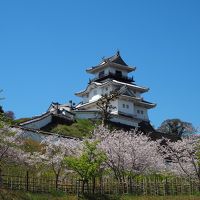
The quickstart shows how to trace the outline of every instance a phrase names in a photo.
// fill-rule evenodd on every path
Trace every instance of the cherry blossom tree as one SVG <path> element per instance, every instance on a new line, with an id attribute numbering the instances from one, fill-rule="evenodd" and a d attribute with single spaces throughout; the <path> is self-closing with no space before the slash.
<path id="1" fill-rule="evenodd" d="M 2 183 L 2 166 L 6 163 L 10 162 L 14 162 L 17 157 L 18 153 L 19 153 L 19 149 L 22 143 L 22 139 L 23 133 L 21 130 L 13 128 L 11 128 L 7 125 L 4 123 L 3 122 L 3 127 L 0 128 L 0 186 Z"/>
<path id="2" fill-rule="evenodd" d="M 100 140 L 100 147 L 106 152 L 107 158 L 106 162 L 108 167 L 113 171 L 115 178 L 121 182 L 124 182 L 127 175 L 135 176 L 141 174 L 153 172 L 157 171 L 158 172 L 164 170 L 165 166 L 163 156 L 159 154 L 158 147 L 160 145 L 160 141 L 152 141 L 149 137 L 144 135 L 141 133 L 137 132 L 137 130 L 133 130 L 129 132 L 126 132 L 122 130 L 118 130 L 110 131 L 102 126 L 94 131 L 94 137 Z"/>
<path id="3" fill-rule="evenodd" d="M 101 115 L 101 122 L 103 126 L 106 125 L 111 118 L 112 116 L 111 114 L 112 110 L 116 108 L 116 107 L 112 105 L 113 101 L 115 101 L 119 96 L 119 95 L 123 93 L 127 88 L 128 87 L 124 86 L 123 87 L 116 89 L 115 89 L 108 94 L 106 93 L 101 95 L 101 98 L 98 99 L 96 105 Z"/>
<path id="4" fill-rule="evenodd" d="M 66 156 L 74 156 L 80 153 L 82 147 L 82 143 L 79 140 L 64 138 L 53 136 L 47 136 L 49 137 L 45 137 L 41 143 L 43 145 L 42 152 L 43 152 L 40 156 L 43 162 L 46 166 L 50 166 L 53 171 L 54 172 L 56 181 L 55 180 L 56 188 L 57 190 L 58 188 L 58 182 L 62 171 L 66 168 L 64 160 Z"/>
<path id="5" fill-rule="evenodd" d="M 169 171 L 177 175 L 189 177 L 187 178 L 194 178 L 198 180 L 199 184 L 199 190 L 200 188 L 200 156 L 200 146 L 199 140 L 200 142 L 200 138 L 197 134 L 193 136 L 185 137 L 180 140 L 176 142 L 170 142 L 169 139 L 166 143 L 166 145 L 162 146 L 162 150 L 166 158 L 168 158 L 168 162 L 167 166 Z"/>

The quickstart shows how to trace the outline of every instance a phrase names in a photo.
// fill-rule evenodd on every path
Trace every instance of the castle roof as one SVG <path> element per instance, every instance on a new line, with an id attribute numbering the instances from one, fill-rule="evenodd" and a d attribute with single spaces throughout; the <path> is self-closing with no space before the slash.
<path id="1" fill-rule="evenodd" d="M 105 59 L 103 59 L 103 61 L 107 61 L 112 62 L 118 64 L 125 65 L 123 66 L 128 66 L 122 58 L 121 59 L 120 53 L 118 50 L 117 53 L 114 55 Z"/>
<path id="2" fill-rule="evenodd" d="M 111 66 L 115 67 L 116 68 L 126 70 L 127 72 L 131 72 L 135 70 L 136 68 L 137 67 L 132 67 L 127 65 L 123 59 L 121 57 L 119 52 L 118 50 L 116 54 L 112 56 L 107 58 L 103 58 L 101 63 L 99 65 L 95 66 L 92 67 L 87 69 L 86 72 L 90 73 L 94 73 L 100 70 L 101 70 L 106 67 Z"/>
<path id="3" fill-rule="evenodd" d="M 84 90 L 76 93 L 74 94 L 81 97 L 84 95 L 88 93 L 89 93 L 90 88 L 100 87 L 113 84 L 116 85 L 123 86 L 127 86 L 128 88 L 136 90 L 142 92 L 146 92 L 150 89 L 149 88 L 141 86 L 136 85 L 134 84 L 130 84 L 114 80 L 110 80 L 108 81 L 100 83 L 98 82 L 93 82 L 87 86 L 88 87 Z"/>
<path id="4" fill-rule="evenodd" d="M 157 104 L 153 103 L 143 100 L 143 98 L 134 96 L 126 95 L 127 94 L 123 94 L 118 98 L 123 99 L 127 99 L 127 98 L 132 100 L 133 102 L 134 100 L 135 105 L 142 106 L 148 109 L 154 108 L 156 105 Z M 96 99 L 96 100 L 85 103 L 81 103 L 76 106 L 76 109 L 87 109 L 87 108 L 92 106 L 93 107 L 97 103 L 99 99 Z"/>

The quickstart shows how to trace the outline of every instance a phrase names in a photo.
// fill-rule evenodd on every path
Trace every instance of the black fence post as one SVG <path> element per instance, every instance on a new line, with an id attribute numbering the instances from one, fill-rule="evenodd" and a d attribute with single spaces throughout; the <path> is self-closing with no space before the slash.
<path id="1" fill-rule="evenodd" d="M 169 186 L 168 178 L 166 176 L 165 183 L 165 194 L 168 195 L 170 194 L 170 190 L 168 189 L 170 189 Z"/>
<path id="2" fill-rule="evenodd" d="M 26 191 L 29 191 L 29 173 L 30 172 L 26 171 Z"/>
<path id="3" fill-rule="evenodd" d="M 0 189 L 3 185 L 3 181 L 2 172 L 1 166 L 0 168 Z"/>

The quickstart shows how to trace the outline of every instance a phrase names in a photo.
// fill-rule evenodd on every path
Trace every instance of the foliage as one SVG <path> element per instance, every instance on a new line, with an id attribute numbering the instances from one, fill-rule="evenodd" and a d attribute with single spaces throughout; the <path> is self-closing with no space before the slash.
<path id="1" fill-rule="evenodd" d="M 4 123 L 11 125 L 15 123 L 13 121 L 15 117 L 14 115 L 14 112 L 12 111 L 8 111 L 6 112 L 4 111 L 2 106 L 0 104 L 0 128 L 3 127 L 3 123 Z M 0 100 L 2 100 L 5 98 L 0 97 Z M 3 91 L 1 88 L 0 93 Z"/>
<path id="2" fill-rule="evenodd" d="M 6 116 L 5 113 L 0 113 L 0 128 L 1 128 L 5 125 L 3 124 L 9 125 L 10 125 L 10 126 L 15 124 L 14 120 L 13 119 Z"/>
<path id="3" fill-rule="evenodd" d="M 125 87 L 121 87 L 120 89 L 111 91 L 108 95 L 107 93 L 101 95 L 101 98 L 99 98 L 96 104 L 96 105 L 99 110 L 101 115 L 102 123 L 103 126 L 107 124 L 112 115 L 111 114 L 112 110 L 115 109 L 115 106 L 112 105 L 112 102 L 116 100 L 119 95 L 127 88 Z"/>
<path id="4" fill-rule="evenodd" d="M 0 107 L 0 114 L 4 113 L 4 111 L 1 105 Z"/>
<path id="5" fill-rule="evenodd" d="M 84 119 L 78 119 L 76 122 L 70 125 L 58 125 L 49 130 L 50 132 L 54 132 L 60 134 L 68 136 L 78 137 L 80 138 L 84 137 L 88 137 L 91 136 L 91 132 L 93 131 L 95 127 L 95 123 L 99 123 L 90 120 Z"/>
<path id="6" fill-rule="evenodd" d="M 15 115 L 13 111 L 7 111 L 3 114 L 8 118 L 9 118 L 13 120 L 15 119 Z"/>
<path id="7" fill-rule="evenodd" d="M 97 141 L 91 142 L 85 141 L 84 146 L 82 153 L 79 157 L 66 157 L 65 159 L 67 166 L 76 172 L 82 179 L 83 180 L 87 181 L 99 175 L 100 175 L 101 168 L 106 159 L 106 156 L 104 152 L 98 149 L 97 144 L 98 146 L 98 142 Z"/>
<path id="8" fill-rule="evenodd" d="M 198 180 L 200 185 L 200 172 L 199 151 L 199 143 L 200 139 L 198 135 L 194 135 L 196 136 L 185 137 L 180 140 L 176 142 L 167 141 L 165 146 L 161 147 L 163 154 L 169 160 L 167 164 L 168 170 L 173 173 L 180 176 L 185 176 L 189 178 L 194 178 Z"/>
<path id="9" fill-rule="evenodd" d="M 31 142 L 24 138 L 24 132 L 19 129 L 15 128 L 11 128 L 7 125 L 4 124 L 3 128 L 0 129 L 0 185 L 2 179 L 1 174 L 2 170 L 6 167 L 3 166 L 13 165 L 17 165 L 16 164 L 27 171 L 36 171 L 38 165 L 41 161 L 38 156 L 38 152 L 36 150 L 35 146 L 33 148 L 33 143 L 35 144 L 36 142 Z"/>
<path id="10" fill-rule="evenodd" d="M 57 190 L 58 183 L 60 176 L 61 173 L 64 169 L 65 165 L 64 158 L 67 156 L 74 156 L 78 153 L 78 149 L 81 144 L 77 141 L 73 139 L 61 138 L 54 136 L 49 136 L 45 138 L 44 138 L 41 143 L 43 145 L 41 154 L 39 156 L 45 166 L 50 167 L 53 171 L 55 175 L 56 181 L 56 188 Z"/>
<path id="11" fill-rule="evenodd" d="M 29 138 L 24 138 L 22 149 L 26 152 L 32 153 L 36 152 L 40 152 L 42 149 L 42 145 L 37 141 L 33 140 Z"/>
<path id="12" fill-rule="evenodd" d="M 6 125 L 3 125 L 2 129 L 1 127 L 0 130 L 0 166 L 2 162 L 6 160 L 11 160 L 16 159 L 16 155 L 17 155 L 19 151 L 19 147 L 21 144 L 21 134 L 22 134 L 19 130 L 17 133 L 17 130 Z"/>
<path id="13" fill-rule="evenodd" d="M 168 134 L 175 135 L 179 137 L 189 135 L 196 133 L 196 130 L 191 123 L 182 121 L 183 120 L 177 119 L 168 119 L 164 121 L 158 129 L 158 131 Z"/>
<path id="14" fill-rule="evenodd" d="M 22 136 L 22 132 L 13 128 L 11 128 L 5 124 L 3 122 L 3 127 L 0 128 L 0 187 L 2 184 L 2 168 L 4 164 L 11 162 L 17 162 L 20 160 L 25 159 L 23 158 L 27 156 L 26 155 L 25 153 L 21 151 L 20 147 L 22 143 L 21 136 Z"/>
<path id="15" fill-rule="evenodd" d="M 3 115 L 4 111 L 2 106 L 0 104 L 0 129 L 3 125 L 1 123 L 2 119 L 1 119 Z M 2 91 L 3 90 L 0 90 L 0 94 Z M 3 98 L 0 98 L 1 101 Z"/>
<path id="16" fill-rule="evenodd" d="M 88 180 L 94 180 L 97 176 L 100 180 L 103 173 L 106 171 L 108 175 L 114 175 L 119 183 L 124 183 L 126 179 L 131 179 L 140 176 L 155 174 L 159 177 L 163 177 L 168 174 L 172 176 L 183 176 L 194 179 L 199 181 L 199 187 L 200 185 L 200 148 L 199 144 L 200 139 L 198 135 L 192 135 L 188 137 L 184 137 L 175 143 L 165 139 L 165 145 L 160 145 L 162 140 L 153 141 L 147 136 L 135 130 L 128 131 L 118 130 L 110 130 L 101 125 L 95 129 L 90 140 L 86 139 L 74 139 L 52 136 L 45 136 L 40 145 L 35 141 L 23 137 L 23 132 L 15 128 L 11 128 L 4 123 L 0 131 L 0 164 L 17 164 L 27 171 L 33 169 L 39 173 L 46 172 L 50 172 L 54 174 L 56 181 L 56 189 L 63 175 L 76 172 L 86 184 Z"/>
<path id="17" fill-rule="evenodd" d="M 15 123 L 18 124 L 22 123 L 31 119 L 32 118 L 19 118 L 21 119 L 17 119 L 16 118 Z"/>
<path id="18" fill-rule="evenodd" d="M 142 174 L 147 173 L 158 172 L 165 169 L 164 161 L 163 156 L 159 154 L 158 147 L 160 141 L 151 141 L 150 138 L 134 130 L 127 132 L 119 130 L 110 131 L 102 126 L 94 131 L 94 137 L 100 140 L 100 146 L 102 150 L 106 153 L 107 157 L 106 163 L 108 168 L 112 170 L 114 174 L 116 179 L 120 181 L 124 181 L 124 180 L 127 175 L 131 175 L 133 176 Z"/>

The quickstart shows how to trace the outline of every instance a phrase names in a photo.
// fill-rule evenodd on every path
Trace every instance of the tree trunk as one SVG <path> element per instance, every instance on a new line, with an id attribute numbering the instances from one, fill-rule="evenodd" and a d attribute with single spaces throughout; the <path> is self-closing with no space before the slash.
<path id="1" fill-rule="evenodd" d="M 105 117 L 102 117 L 102 126 L 105 127 L 107 121 Z"/>
<path id="2" fill-rule="evenodd" d="M 56 174 L 55 187 L 57 192 L 58 188 L 58 184 L 59 178 L 59 174 Z"/>

